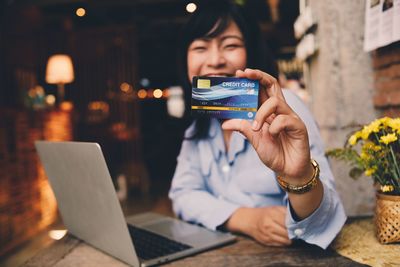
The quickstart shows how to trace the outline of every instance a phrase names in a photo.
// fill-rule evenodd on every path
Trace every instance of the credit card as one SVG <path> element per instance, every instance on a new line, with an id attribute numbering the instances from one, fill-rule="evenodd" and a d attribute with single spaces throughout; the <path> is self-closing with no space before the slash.
<path id="1" fill-rule="evenodd" d="M 207 116 L 222 119 L 230 119 L 234 118 L 247 119 L 253 120 L 257 111 L 258 103 L 259 84 L 258 80 L 253 80 L 245 78 L 227 77 L 201 77 L 197 76 L 193 78 L 192 85 L 192 95 L 191 112 L 194 117 L 203 116 Z"/>

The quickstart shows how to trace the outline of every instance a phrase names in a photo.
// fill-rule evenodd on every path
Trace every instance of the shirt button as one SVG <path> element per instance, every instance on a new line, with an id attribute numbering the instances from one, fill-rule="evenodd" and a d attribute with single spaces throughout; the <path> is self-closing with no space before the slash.
<path id="1" fill-rule="evenodd" d="M 294 233 L 296 236 L 300 236 L 305 232 L 301 229 L 296 229 L 295 228 Z"/>
<path id="2" fill-rule="evenodd" d="M 229 165 L 225 165 L 222 167 L 222 170 L 224 173 L 228 173 L 230 170 L 230 166 Z"/>

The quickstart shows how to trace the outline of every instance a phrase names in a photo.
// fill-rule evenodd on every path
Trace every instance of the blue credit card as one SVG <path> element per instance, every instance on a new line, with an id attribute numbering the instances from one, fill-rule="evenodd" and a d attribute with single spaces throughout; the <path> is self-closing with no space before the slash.
<path id="1" fill-rule="evenodd" d="M 222 119 L 230 119 L 234 118 L 247 119 L 253 119 L 257 111 L 258 103 L 259 84 L 258 80 L 253 80 L 245 78 L 225 77 L 197 77 L 199 76 L 193 78 L 192 85 L 192 96 L 191 111 L 193 116 L 207 116 Z"/>

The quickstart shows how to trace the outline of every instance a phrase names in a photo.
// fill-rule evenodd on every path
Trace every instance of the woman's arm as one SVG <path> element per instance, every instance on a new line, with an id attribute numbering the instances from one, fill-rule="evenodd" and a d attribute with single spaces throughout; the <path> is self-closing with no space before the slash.
<path id="1" fill-rule="evenodd" d="M 299 117 L 289 106 L 286 102 L 281 89 L 276 79 L 269 75 L 258 70 L 247 69 L 244 71 L 237 71 L 236 76 L 259 80 L 261 89 L 260 92 L 261 105 L 252 124 L 246 120 L 231 120 L 227 121 L 223 124 L 223 128 L 229 130 L 238 130 L 246 136 L 255 149 L 263 163 L 277 173 L 286 182 L 292 185 L 302 185 L 308 182 L 312 177 L 314 170 L 310 160 L 311 158 L 307 130 L 305 125 Z M 305 194 L 296 194 L 289 193 L 289 199 L 292 205 L 293 210 L 300 219 L 304 218 L 311 214 L 319 205 L 322 199 L 323 191 L 319 181 L 314 188 Z"/>
<path id="2" fill-rule="evenodd" d="M 262 162 L 278 174 L 286 182 L 292 185 L 303 185 L 309 181 L 313 175 L 314 169 L 310 162 L 311 155 L 307 129 L 306 125 L 287 103 L 280 87 L 275 78 L 258 70 L 247 69 L 243 71 L 238 71 L 236 76 L 260 80 L 260 107 L 253 123 L 243 120 L 229 120 L 223 124 L 223 129 L 240 131 L 251 142 Z M 290 238 L 300 238 L 325 248 L 339 231 L 345 220 L 344 211 L 333 185 L 333 177 L 325 178 L 323 183 L 318 179 L 317 184 L 308 192 L 301 194 L 288 193 L 290 207 L 287 222 Z M 331 176 L 325 157 L 318 154 L 318 158 L 324 165 L 324 170 L 328 168 L 328 172 Z M 305 227 L 300 230 L 300 226 Z"/>

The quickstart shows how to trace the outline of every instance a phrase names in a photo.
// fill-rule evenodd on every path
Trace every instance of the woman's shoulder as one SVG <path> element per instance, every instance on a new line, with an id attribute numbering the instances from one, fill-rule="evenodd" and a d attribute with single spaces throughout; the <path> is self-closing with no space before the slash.
<path id="1" fill-rule="evenodd" d="M 287 103 L 294 111 L 300 115 L 304 113 L 308 115 L 311 115 L 311 113 L 308 107 L 307 103 L 304 102 L 304 100 L 300 98 L 300 96 L 296 94 L 296 93 L 289 89 L 282 89 L 283 93 L 284 96 Z"/>
<path id="2" fill-rule="evenodd" d="M 290 89 L 282 88 L 283 96 L 284 94 L 285 99 L 290 106 L 291 103 L 300 104 L 306 106 L 306 103 L 301 99 L 299 95 L 298 95 Z"/>

